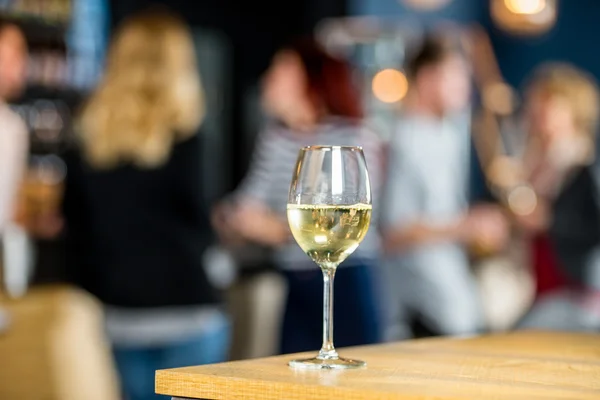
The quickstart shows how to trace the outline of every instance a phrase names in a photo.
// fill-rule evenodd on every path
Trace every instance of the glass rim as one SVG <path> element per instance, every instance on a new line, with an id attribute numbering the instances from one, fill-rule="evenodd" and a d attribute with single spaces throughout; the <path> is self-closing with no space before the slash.
<path id="1" fill-rule="evenodd" d="M 340 150 L 359 151 L 363 152 L 363 147 L 361 146 L 348 146 L 328 145 L 309 145 L 301 148 L 301 151 L 320 150 L 330 151 L 331 150 Z"/>

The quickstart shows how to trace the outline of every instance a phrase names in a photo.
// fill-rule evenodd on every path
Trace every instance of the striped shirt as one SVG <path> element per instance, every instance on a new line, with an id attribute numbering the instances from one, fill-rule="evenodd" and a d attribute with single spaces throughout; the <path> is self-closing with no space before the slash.
<path id="1" fill-rule="evenodd" d="M 281 125 L 272 124 L 260 134 L 258 140 L 248 174 L 236 191 L 235 196 L 239 201 L 249 198 L 260 201 L 285 220 L 289 189 L 299 150 L 304 146 L 313 145 L 358 146 L 363 147 L 371 184 L 373 206 L 374 212 L 369 232 L 353 256 L 341 265 L 352 265 L 355 259 L 373 259 L 379 256 L 380 244 L 376 223 L 377 219 L 376 215 L 382 176 L 382 142 L 376 134 L 362 123 L 342 118 L 331 118 L 320 124 L 312 133 L 297 133 Z M 275 261 L 282 269 L 301 269 L 314 268 L 314 264 L 302 251 L 294 241 L 275 249 Z"/>

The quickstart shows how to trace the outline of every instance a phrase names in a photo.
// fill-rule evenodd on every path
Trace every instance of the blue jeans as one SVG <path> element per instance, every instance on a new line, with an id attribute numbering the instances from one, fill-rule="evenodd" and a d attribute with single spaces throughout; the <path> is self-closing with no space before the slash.
<path id="1" fill-rule="evenodd" d="M 114 347 L 114 355 L 120 377 L 125 400 L 153 400 L 164 399 L 164 397 L 155 394 L 155 370 L 222 362 L 226 360 L 229 348 L 229 326 L 222 324 L 217 328 L 187 340 L 173 343 L 159 347 Z"/>
<path id="2" fill-rule="evenodd" d="M 559 289 L 544 295 L 534 303 L 531 309 L 522 319 L 517 325 L 516 329 L 539 329 L 561 331 L 586 332 L 600 332 L 600 304 L 598 300 L 598 295 L 593 292 L 589 291 L 567 289 L 561 290 Z"/>
<path id="3" fill-rule="evenodd" d="M 386 340 L 400 340 L 409 338 L 412 333 L 410 323 L 414 316 L 418 317 L 429 330 L 442 335 L 466 335 L 479 333 L 483 326 L 483 313 L 476 281 L 470 270 L 467 259 L 452 245 L 425 246 L 401 257 L 394 257 L 387 262 L 386 273 L 393 290 L 389 301 L 392 306 L 393 319 L 386 335 Z"/>
<path id="4" fill-rule="evenodd" d="M 338 268 L 334 281 L 334 340 L 336 347 L 342 347 L 372 344 L 381 341 L 382 335 L 382 326 L 380 297 L 376 292 L 378 281 L 376 276 L 378 269 L 368 263 L 360 265 Z M 323 278 L 321 270 L 316 268 L 304 271 L 286 271 L 285 276 L 288 282 L 288 297 L 285 312 L 281 340 L 281 353 L 286 354 L 307 351 L 316 351 L 321 348 L 322 330 L 323 292 Z"/>

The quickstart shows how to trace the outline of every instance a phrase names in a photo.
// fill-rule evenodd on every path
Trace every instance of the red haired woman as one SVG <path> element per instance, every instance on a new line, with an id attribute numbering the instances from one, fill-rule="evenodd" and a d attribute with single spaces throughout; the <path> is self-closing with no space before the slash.
<path id="1" fill-rule="evenodd" d="M 381 174 L 380 161 L 381 144 L 377 136 L 363 125 L 360 98 L 352 82 L 352 71 L 347 63 L 328 54 L 315 41 L 306 39 L 286 47 L 276 54 L 264 80 L 263 93 L 263 105 L 274 120 L 260 135 L 249 173 L 235 193 L 229 209 L 216 224 L 222 232 L 273 249 L 272 255 L 274 263 L 283 270 L 288 283 L 288 295 L 283 326 L 281 351 L 285 353 L 317 349 L 320 345 L 322 306 L 321 302 L 322 280 L 321 272 L 301 250 L 291 237 L 285 214 L 290 181 L 299 149 L 307 145 L 344 145 L 363 146 L 374 193 L 380 185 Z M 377 228 L 372 226 L 367 237 L 352 257 L 345 261 L 336 276 L 335 309 L 336 344 L 342 347 L 377 342 L 380 335 L 380 324 L 373 286 L 379 250 Z"/>

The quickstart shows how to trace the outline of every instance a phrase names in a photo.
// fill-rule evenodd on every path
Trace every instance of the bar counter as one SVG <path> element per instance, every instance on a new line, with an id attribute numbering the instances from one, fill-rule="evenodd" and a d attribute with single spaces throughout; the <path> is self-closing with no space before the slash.
<path id="1" fill-rule="evenodd" d="M 367 368 L 355 370 L 342 370 L 299 371 L 289 368 L 285 363 L 299 355 L 287 355 L 261 359 L 158 371 L 156 375 L 156 392 L 176 398 L 222 400 L 366 400 L 425 400 L 442 399 L 467 400 L 600 399 L 600 335 L 529 331 L 468 338 L 438 338 L 362 347 L 340 349 L 341 356 L 361 359 L 367 362 Z"/>

